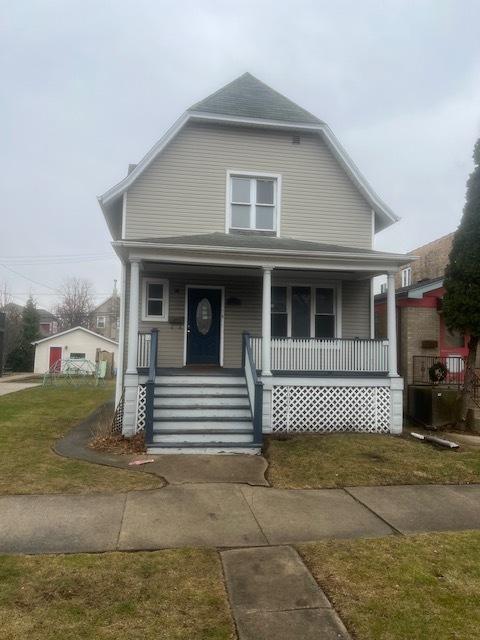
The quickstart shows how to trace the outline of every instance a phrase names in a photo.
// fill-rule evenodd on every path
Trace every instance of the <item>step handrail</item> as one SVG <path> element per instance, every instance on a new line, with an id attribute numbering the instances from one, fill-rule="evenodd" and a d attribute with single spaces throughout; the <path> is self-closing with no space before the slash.
<path id="1" fill-rule="evenodd" d="M 145 425 L 145 440 L 146 444 L 153 444 L 153 438 L 154 398 L 155 388 L 156 368 L 158 345 L 158 329 L 152 328 L 150 334 L 150 349 L 149 370 L 146 385 L 146 390 Z"/>
<path id="2" fill-rule="evenodd" d="M 244 332 L 242 336 L 242 366 L 245 376 L 247 389 L 253 420 L 253 440 L 254 444 L 261 445 L 263 440 L 263 383 L 258 379 L 256 366 L 251 346 L 251 338 L 250 333 Z"/>

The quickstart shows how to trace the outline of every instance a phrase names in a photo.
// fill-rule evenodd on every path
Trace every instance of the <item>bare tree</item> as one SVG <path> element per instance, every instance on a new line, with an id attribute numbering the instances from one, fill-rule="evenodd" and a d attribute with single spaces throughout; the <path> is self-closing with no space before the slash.
<path id="1" fill-rule="evenodd" d="M 58 317 L 60 322 L 60 329 L 65 330 L 77 326 L 89 327 L 90 315 L 94 307 L 92 283 L 85 279 L 72 277 L 64 281 L 59 291 L 61 300 L 55 309 L 55 313 Z"/>

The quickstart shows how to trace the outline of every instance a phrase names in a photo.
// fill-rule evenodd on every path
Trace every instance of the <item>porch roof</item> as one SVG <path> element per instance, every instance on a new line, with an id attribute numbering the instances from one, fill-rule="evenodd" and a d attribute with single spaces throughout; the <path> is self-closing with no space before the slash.
<path id="1" fill-rule="evenodd" d="M 339 265 L 350 270 L 370 270 L 378 272 L 394 271 L 405 262 L 405 255 L 382 252 L 369 249 L 314 242 L 285 237 L 277 237 L 253 234 L 228 234 L 216 232 L 215 233 L 154 238 L 144 238 L 115 241 L 113 245 L 117 253 L 125 259 L 134 257 L 147 260 L 158 260 L 160 249 L 162 259 L 184 258 L 180 261 L 195 262 L 201 258 L 200 262 L 230 264 L 250 266 L 268 266 L 298 268 L 339 268 Z"/>

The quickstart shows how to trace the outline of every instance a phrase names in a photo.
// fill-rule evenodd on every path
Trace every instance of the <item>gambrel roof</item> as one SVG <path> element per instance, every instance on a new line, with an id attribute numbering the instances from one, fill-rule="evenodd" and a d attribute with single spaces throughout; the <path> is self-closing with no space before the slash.
<path id="1" fill-rule="evenodd" d="M 203 100 L 193 105 L 188 111 L 218 114 L 240 117 L 256 118 L 310 124 L 322 124 L 321 120 L 247 72 L 223 87 Z"/>
<path id="2" fill-rule="evenodd" d="M 130 172 L 124 179 L 101 195 L 98 199 L 113 237 L 119 237 L 119 217 L 121 217 L 121 197 L 136 180 L 183 128 L 189 121 L 206 122 L 214 122 L 266 128 L 275 128 L 299 132 L 306 131 L 314 133 L 321 137 L 350 179 L 371 207 L 375 215 L 375 230 L 379 231 L 399 220 L 398 216 L 386 205 L 376 193 L 337 139 L 328 125 L 266 85 L 250 74 L 246 73 L 188 109 Z"/>

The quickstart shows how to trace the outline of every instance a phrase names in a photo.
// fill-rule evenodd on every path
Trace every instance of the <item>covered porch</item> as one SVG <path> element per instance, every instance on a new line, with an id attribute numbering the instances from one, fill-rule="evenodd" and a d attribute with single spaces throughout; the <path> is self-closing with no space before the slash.
<path id="1" fill-rule="evenodd" d="M 160 249 L 131 241 L 119 251 L 124 256 L 124 316 L 121 325 L 124 346 L 117 398 L 125 387 L 126 411 L 134 428 L 136 409 L 133 388 L 163 376 L 241 375 L 247 386 L 252 419 L 257 419 L 261 402 L 261 431 L 282 430 L 281 423 L 298 424 L 298 430 L 323 430 L 324 417 L 302 416 L 301 405 L 296 411 L 297 419 L 292 421 L 291 409 L 303 394 L 309 406 L 328 405 L 337 407 L 327 430 L 355 430 L 355 406 L 367 405 L 358 430 L 366 430 L 370 419 L 375 427 L 381 406 L 383 431 L 401 431 L 401 382 L 397 373 L 394 290 L 395 267 L 405 258 L 363 250 L 346 256 L 346 251 L 333 251 L 302 256 L 280 251 L 275 255 L 242 250 L 234 252 L 199 249 L 180 250 L 171 246 Z M 389 285 L 388 304 L 388 340 L 374 340 L 372 277 L 387 272 Z M 277 408 L 283 403 L 289 406 L 290 417 L 282 418 Z M 338 410 L 345 401 L 352 410 L 348 420 Z M 400 389 L 400 403 L 395 401 Z"/>

